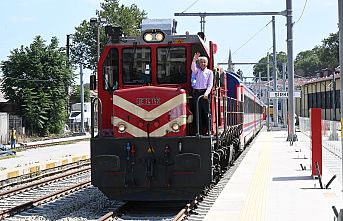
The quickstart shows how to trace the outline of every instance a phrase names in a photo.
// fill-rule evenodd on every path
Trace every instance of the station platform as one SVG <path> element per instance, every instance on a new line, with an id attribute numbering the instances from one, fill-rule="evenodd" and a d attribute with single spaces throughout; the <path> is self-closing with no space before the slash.
<path id="1" fill-rule="evenodd" d="M 309 139 L 304 133 L 296 133 L 299 139 L 291 146 L 289 141 L 287 141 L 287 131 L 267 131 L 263 129 L 253 142 L 247 154 L 203 220 L 258 221 L 266 221 L 285 220 L 300 221 L 309 220 L 313 221 L 334 220 L 335 215 L 333 211 L 332 206 L 336 207 L 338 211 L 343 207 L 343 197 L 341 179 L 335 179 L 328 189 L 320 189 L 319 180 L 312 177 L 311 160 L 311 144 Z M 323 185 L 328 183 L 334 174 L 326 168 L 325 164 L 323 161 L 322 178 Z"/>
<path id="2" fill-rule="evenodd" d="M 89 133 L 85 133 L 85 134 L 78 135 L 61 138 L 49 139 L 41 140 L 37 141 L 25 142 L 17 143 L 16 146 L 17 148 L 21 146 L 28 146 L 43 145 L 47 145 L 51 144 L 51 145 L 64 142 L 74 142 L 80 140 L 88 139 L 91 137 Z M 10 144 L 5 144 L 4 146 L 8 149 L 10 148 Z"/>
<path id="3" fill-rule="evenodd" d="M 29 175 L 38 173 L 45 170 L 51 169 L 62 166 L 90 159 L 90 146 L 88 138 L 90 138 L 89 134 L 81 136 L 76 136 L 67 138 L 63 138 L 25 143 L 25 145 L 29 146 L 46 144 L 50 144 L 50 146 L 41 147 L 37 148 L 33 148 L 17 152 L 15 156 L 8 158 L 0 158 L 0 181 L 9 179 L 19 177 L 23 175 Z M 63 142 L 67 142 L 64 144 L 58 144 Z"/>

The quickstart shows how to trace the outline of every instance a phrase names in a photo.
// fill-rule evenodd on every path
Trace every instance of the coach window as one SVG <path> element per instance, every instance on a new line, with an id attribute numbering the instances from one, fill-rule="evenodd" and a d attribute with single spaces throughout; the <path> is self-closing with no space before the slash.
<path id="1" fill-rule="evenodd" d="M 104 63 L 103 68 L 103 86 L 104 90 L 108 90 L 110 91 L 118 89 L 119 70 L 118 65 L 118 50 L 114 48 L 112 48 L 109 52 Z"/>
<path id="2" fill-rule="evenodd" d="M 337 90 L 335 92 L 336 106 L 336 108 L 338 108 L 340 112 L 340 92 L 341 91 Z"/>
<path id="3" fill-rule="evenodd" d="M 313 93 L 310 93 L 308 94 L 309 98 L 309 108 L 314 108 L 315 107 L 314 104 L 313 97 L 314 99 Z"/>
<path id="4" fill-rule="evenodd" d="M 149 48 L 141 48 L 134 47 L 130 48 L 124 48 L 122 54 L 123 54 L 122 59 L 122 69 L 123 83 L 126 84 L 132 84 L 130 85 L 139 84 L 150 84 L 151 82 L 151 49 Z"/>
<path id="5" fill-rule="evenodd" d="M 182 47 L 161 47 L 157 49 L 157 82 L 160 84 L 173 84 L 186 83 L 187 81 L 186 64 L 186 48 Z"/>
<path id="6" fill-rule="evenodd" d="M 332 93 L 333 92 L 329 91 L 324 92 L 327 94 L 325 95 L 326 101 L 326 105 L 325 109 L 331 109 L 332 107 Z"/>

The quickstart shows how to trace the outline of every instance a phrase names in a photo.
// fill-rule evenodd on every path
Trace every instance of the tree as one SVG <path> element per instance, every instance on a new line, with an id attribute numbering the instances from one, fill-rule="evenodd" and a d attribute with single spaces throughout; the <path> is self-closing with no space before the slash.
<path id="1" fill-rule="evenodd" d="M 259 60 L 258 64 L 254 65 L 253 70 L 253 75 L 257 78 L 259 77 L 259 73 L 261 73 L 262 80 L 266 80 L 267 78 L 267 55 Z M 279 79 L 282 78 L 282 63 L 286 63 L 287 61 L 287 57 L 286 53 L 281 51 L 281 52 L 276 53 L 277 63 L 278 77 Z M 274 64 L 273 66 L 273 54 L 269 54 L 269 64 L 270 62 L 269 68 L 270 74 L 270 78 L 272 78 Z"/>
<path id="2" fill-rule="evenodd" d="M 322 45 L 319 50 L 318 48 L 319 55 L 318 55 L 320 59 L 322 62 L 322 68 L 326 68 L 333 69 L 339 66 L 339 33 L 337 32 L 335 33 L 331 33 L 328 38 L 326 38 L 322 41 Z"/>
<path id="3" fill-rule="evenodd" d="M 81 103 L 80 88 L 80 86 L 78 85 L 74 85 L 72 89 L 72 92 L 70 96 L 70 103 L 72 104 L 77 103 Z M 89 84 L 85 84 L 84 87 L 84 102 L 90 102 L 90 89 Z"/>
<path id="4" fill-rule="evenodd" d="M 240 76 L 240 79 L 243 79 L 243 71 L 240 69 L 237 70 L 237 75 Z"/>
<path id="5" fill-rule="evenodd" d="M 71 58 L 72 64 L 76 65 L 81 63 L 84 64 L 84 67 L 92 70 L 96 70 L 97 60 L 97 31 L 100 30 L 100 44 L 101 52 L 104 47 L 104 45 L 109 41 L 105 34 L 104 28 L 99 28 L 99 30 L 97 26 L 92 26 L 89 21 L 85 20 L 79 25 L 81 26 L 76 27 L 76 31 L 73 37 L 73 44 L 71 48 Z M 101 10 L 97 11 L 98 21 L 102 18 L 106 19 L 108 24 L 122 27 L 124 35 L 129 36 L 136 36 L 140 33 L 139 29 L 142 21 L 147 15 L 143 9 L 142 11 L 134 4 L 128 7 L 123 5 L 119 5 L 119 0 L 105 0 L 100 4 Z"/>
<path id="6" fill-rule="evenodd" d="M 58 41 L 56 37 L 53 37 L 49 45 L 45 45 L 45 41 L 38 35 L 30 46 L 25 47 L 23 46 L 19 49 L 15 49 L 11 52 L 8 60 L 2 62 L 2 70 L 4 79 L 0 89 L 4 94 L 5 98 L 11 102 L 19 105 L 18 115 L 23 116 L 26 128 L 34 133 L 42 135 L 46 135 L 50 133 L 59 133 L 63 128 L 67 105 L 66 101 L 67 95 L 66 86 L 72 84 L 73 75 L 72 71 L 67 63 L 67 59 L 64 50 L 58 47 Z"/>
<path id="7" fill-rule="evenodd" d="M 331 33 L 328 38 L 323 39 L 321 46 L 315 46 L 313 49 L 301 52 L 297 56 L 295 60 L 295 73 L 302 76 L 307 77 L 311 77 L 315 75 L 315 74 L 323 69 L 329 69 L 334 70 L 339 64 L 339 38 L 338 33 Z"/>
<path id="8" fill-rule="evenodd" d="M 314 76 L 316 72 L 321 68 L 321 64 L 320 59 L 318 55 L 318 53 L 316 49 L 311 49 L 313 50 L 309 50 L 301 52 L 296 56 L 295 63 L 294 62 L 295 70 L 295 75 L 306 77 Z"/>

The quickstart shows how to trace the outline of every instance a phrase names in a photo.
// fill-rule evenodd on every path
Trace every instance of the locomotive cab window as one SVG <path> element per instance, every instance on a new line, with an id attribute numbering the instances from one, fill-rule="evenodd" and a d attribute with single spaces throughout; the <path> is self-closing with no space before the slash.
<path id="1" fill-rule="evenodd" d="M 138 48 L 134 47 L 132 48 L 127 48 L 123 49 L 122 54 L 123 54 L 122 61 L 122 69 L 123 83 L 126 84 L 150 84 L 152 79 L 151 76 L 151 49 L 149 48 Z"/>
<path id="2" fill-rule="evenodd" d="M 173 84 L 186 83 L 187 81 L 186 64 L 186 48 L 182 47 L 162 47 L 157 49 L 157 82 L 160 84 Z"/>
<path id="3" fill-rule="evenodd" d="M 103 86 L 104 90 L 106 90 L 110 91 L 118 89 L 119 70 L 118 65 L 118 50 L 113 48 L 112 48 L 108 54 L 103 66 Z"/>

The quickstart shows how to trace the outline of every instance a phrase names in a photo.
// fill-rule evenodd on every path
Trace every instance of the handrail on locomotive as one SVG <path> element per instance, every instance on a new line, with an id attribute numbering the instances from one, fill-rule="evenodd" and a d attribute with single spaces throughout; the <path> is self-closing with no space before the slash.
<path id="1" fill-rule="evenodd" d="M 204 95 L 202 95 L 197 98 L 196 107 L 196 123 L 197 129 L 196 136 L 199 137 L 200 135 L 200 119 L 199 110 L 200 112 L 199 107 L 200 99 L 203 99 Z M 211 112 L 209 111 L 207 116 L 208 122 L 207 135 L 210 135 L 211 131 L 211 126 L 210 128 L 211 122 Z M 210 102 L 207 98 L 208 108 L 210 111 Z M 217 122 L 216 123 L 217 125 Z"/>
<path id="2" fill-rule="evenodd" d="M 102 103 L 100 98 L 96 97 L 94 97 L 91 102 L 91 133 L 91 137 L 94 138 L 94 133 L 95 123 L 94 116 L 95 118 L 95 113 L 98 113 L 99 118 L 98 123 L 99 121 L 98 136 L 101 136 L 102 126 Z M 98 101 L 99 107 L 100 112 L 95 111 L 95 102 Z"/>

